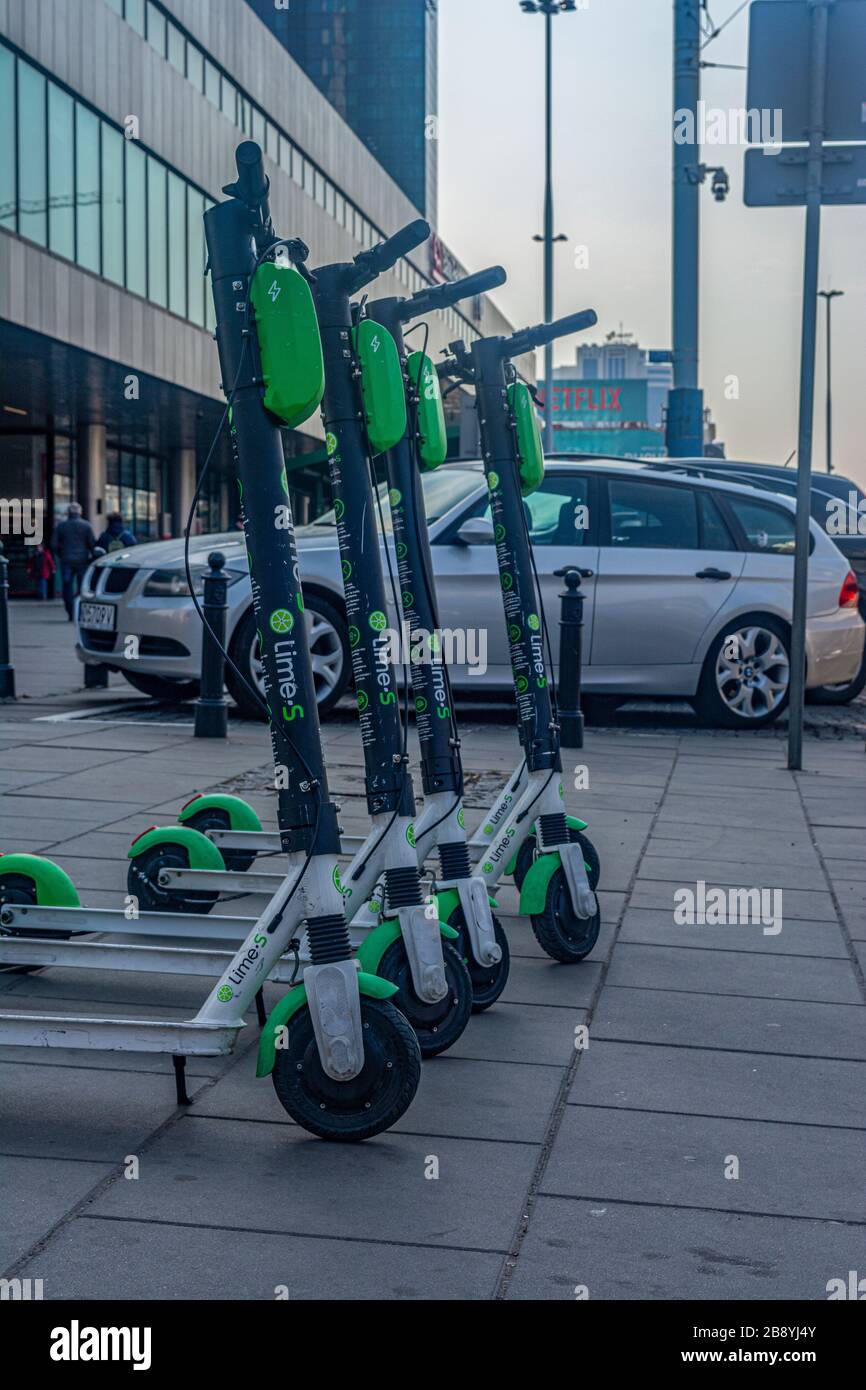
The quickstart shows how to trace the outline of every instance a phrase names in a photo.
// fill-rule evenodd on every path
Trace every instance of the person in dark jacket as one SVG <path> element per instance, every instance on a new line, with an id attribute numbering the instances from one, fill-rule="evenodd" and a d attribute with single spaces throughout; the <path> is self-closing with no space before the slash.
<path id="1" fill-rule="evenodd" d="M 133 546 L 137 544 L 136 537 L 125 526 L 123 515 L 119 510 L 108 514 L 107 520 L 108 525 L 98 538 L 97 545 L 108 553 Z"/>
<path id="2" fill-rule="evenodd" d="M 80 503 L 74 502 L 69 504 L 67 518 L 56 526 L 52 535 L 51 548 L 60 565 L 63 601 L 69 621 L 73 621 L 75 596 L 80 590 L 82 579 L 92 559 L 96 541 L 91 524 L 83 519 Z"/>

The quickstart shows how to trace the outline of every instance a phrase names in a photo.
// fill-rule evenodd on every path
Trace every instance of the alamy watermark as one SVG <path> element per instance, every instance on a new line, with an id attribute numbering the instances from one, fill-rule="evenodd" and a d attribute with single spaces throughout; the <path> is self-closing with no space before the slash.
<path id="1" fill-rule="evenodd" d="M 728 109 L 709 107 L 702 101 L 698 101 L 696 113 L 689 108 L 680 108 L 674 114 L 674 140 L 676 144 L 700 146 L 734 145 L 763 145 L 765 155 L 776 155 L 782 150 L 782 108 L 732 108 Z"/>
<path id="2" fill-rule="evenodd" d="M 486 628 L 438 628 L 432 631 L 422 628 L 412 628 L 410 622 L 402 621 L 399 631 L 388 627 L 381 633 L 377 649 L 377 658 L 394 666 L 429 665 L 467 666 L 469 676 L 483 676 L 487 670 L 488 633 Z"/>
<path id="3" fill-rule="evenodd" d="M 699 879 L 694 888 L 684 886 L 674 892 L 674 921 L 676 925 L 760 925 L 765 936 L 776 936 L 782 931 L 782 889 L 708 887 L 705 881 Z"/>
<path id="4" fill-rule="evenodd" d="M 40 543 L 43 533 L 44 503 L 43 499 L 12 499 L 0 498 L 0 535 L 9 535 L 22 536 L 25 544 L 34 546 Z"/>

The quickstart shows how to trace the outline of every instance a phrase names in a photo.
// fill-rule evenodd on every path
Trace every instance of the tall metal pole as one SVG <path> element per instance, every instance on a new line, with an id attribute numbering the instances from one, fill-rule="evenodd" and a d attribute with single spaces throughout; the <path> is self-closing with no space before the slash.
<path id="1" fill-rule="evenodd" d="M 700 146 L 698 138 L 698 108 L 701 87 L 700 52 L 701 39 L 700 0 L 674 0 L 674 131 L 692 129 L 695 142 L 673 140 L 673 228 L 672 295 L 673 389 L 669 392 L 666 434 L 667 451 L 670 457 L 703 456 L 703 394 L 698 385 L 700 211 Z"/>
<path id="2" fill-rule="evenodd" d="M 826 308 L 826 461 L 828 474 L 833 473 L 832 453 L 832 300 L 837 297 L 842 297 L 845 292 L 837 290 L 819 291 L 819 297 L 825 298 Z"/>
<path id="3" fill-rule="evenodd" d="M 799 414 L 797 500 L 788 750 L 789 770 L 801 770 L 805 689 L 805 634 L 807 611 L 811 500 L 811 473 L 819 264 L 828 17 L 828 0 L 809 0 L 811 11 L 810 122 L 807 174 L 806 221 Z"/>
<path id="4" fill-rule="evenodd" d="M 552 31 L 553 15 L 549 11 L 545 13 L 545 112 L 546 170 L 544 217 L 544 323 L 553 322 L 554 273 L 553 260 L 554 233 L 553 228 L 552 121 Z M 547 343 L 544 352 L 545 393 L 544 397 L 545 451 L 551 453 L 553 449 L 553 343 Z"/>

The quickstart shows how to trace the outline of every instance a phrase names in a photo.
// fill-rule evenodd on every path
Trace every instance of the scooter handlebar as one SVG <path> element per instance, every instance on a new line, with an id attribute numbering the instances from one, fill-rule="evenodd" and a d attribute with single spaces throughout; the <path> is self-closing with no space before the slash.
<path id="1" fill-rule="evenodd" d="M 538 348 L 559 338 L 583 331 L 597 323 L 597 315 L 594 310 L 588 309 L 565 317 L 548 324 L 541 324 L 520 331 L 504 341 L 509 356 L 516 356 Z"/>
<path id="2" fill-rule="evenodd" d="M 391 267 L 403 256 L 427 240 L 432 232 L 429 225 L 424 219 L 417 219 L 403 228 L 392 236 L 354 258 L 354 272 L 351 278 L 349 293 L 355 293 Z"/>
<path id="3" fill-rule="evenodd" d="M 254 141 L 244 141 L 236 149 L 236 165 L 238 173 L 237 183 L 235 187 L 237 196 L 252 209 L 260 209 L 262 214 L 262 222 L 267 223 L 269 219 L 269 181 L 264 171 L 263 161 L 261 148 Z"/>
<path id="4" fill-rule="evenodd" d="M 423 314 L 438 311 L 502 285 L 508 279 L 505 270 L 500 266 L 495 266 L 459 280 L 429 287 L 406 299 L 401 306 L 400 317 L 404 322 Z"/>

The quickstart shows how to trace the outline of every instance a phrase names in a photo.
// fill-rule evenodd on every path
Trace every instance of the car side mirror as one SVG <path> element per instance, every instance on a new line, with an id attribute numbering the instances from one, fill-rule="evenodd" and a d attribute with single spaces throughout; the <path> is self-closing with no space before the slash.
<path id="1" fill-rule="evenodd" d="M 489 545 L 494 543 L 494 530 L 492 522 L 488 519 L 481 517 L 476 517 L 465 520 L 456 533 L 454 539 L 455 543 L 468 546 L 475 545 Z"/>

